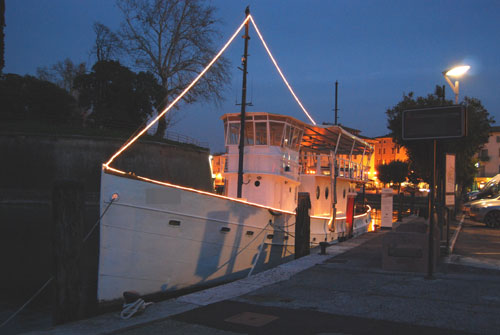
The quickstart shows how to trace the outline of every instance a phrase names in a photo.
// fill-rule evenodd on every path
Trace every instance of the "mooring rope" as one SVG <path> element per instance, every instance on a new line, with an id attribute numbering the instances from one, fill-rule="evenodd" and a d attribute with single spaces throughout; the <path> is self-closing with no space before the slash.
<path id="1" fill-rule="evenodd" d="M 55 278 L 53 274 L 37 291 L 34 295 L 27 300 L 22 306 L 5 321 L 0 325 L 0 329 L 10 322 L 13 319 L 31 303 Z M 97 221 L 83 240 L 83 243 L 85 243 L 102 219 L 107 211 L 111 205 L 111 204 L 117 199 L 113 197 Z M 80 253 L 79 253 L 77 257 L 80 257 Z"/>

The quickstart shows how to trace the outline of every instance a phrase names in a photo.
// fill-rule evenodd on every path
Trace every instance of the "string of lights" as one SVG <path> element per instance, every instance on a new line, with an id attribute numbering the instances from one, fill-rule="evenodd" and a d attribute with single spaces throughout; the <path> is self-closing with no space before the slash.
<path id="1" fill-rule="evenodd" d="M 316 123 L 307 111 L 291 87 L 277 63 L 266 43 L 252 16 L 248 15 L 242 23 L 212 60 L 184 90 L 180 95 L 176 98 L 143 129 L 139 133 L 129 140 L 103 165 L 105 169 L 109 169 L 109 165 L 124 151 L 134 143 L 152 127 L 161 118 L 174 106 L 175 106 L 180 99 L 195 85 L 220 57 L 225 51 L 248 21 L 250 19 L 263 45 L 271 60 L 285 84 L 300 107 L 312 123 L 316 126 Z"/>
<path id="2" fill-rule="evenodd" d="M 212 60 L 184 90 L 180 95 L 176 98 L 154 119 L 141 131 L 134 137 L 125 143 L 104 165 L 107 169 L 114 160 L 118 156 L 129 147 L 136 141 L 144 134 L 177 103 L 203 76 L 212 66 L 225 51 L 247 22 L 251 18 L 248 15 L 245 19 L 228 41 Z"/>
<path id="3" fill-rule="evenodd" d="M 292 95 L 298 104 L 309 119 L 313 124 L 313 126 L 317 124 L 307 111 L 301 102 L 296 95 L 285 77 L 282 72 L 266 43 L 255 22 L 253 18 L 253 17 L 250 16 L 251 21 L 264 47 L 273 63 L 282 79 Z"/>

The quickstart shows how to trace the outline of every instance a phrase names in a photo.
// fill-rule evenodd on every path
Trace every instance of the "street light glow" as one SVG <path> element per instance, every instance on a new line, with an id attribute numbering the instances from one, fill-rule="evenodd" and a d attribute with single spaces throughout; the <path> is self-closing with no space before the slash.
<path id="1" fill-rule="evenodd" d="M 454 77 L 459 77 L 465 74 L 470 68 L 470 66 L 466 65 L 462 65 L 464 66 L 458 66 L 451 69 L 445 72 L 446 77 L 447 76 Z"/>

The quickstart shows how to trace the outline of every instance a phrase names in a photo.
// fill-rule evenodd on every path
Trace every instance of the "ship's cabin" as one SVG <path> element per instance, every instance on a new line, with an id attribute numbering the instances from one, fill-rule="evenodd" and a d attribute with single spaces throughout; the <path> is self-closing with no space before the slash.
<path id="1" fill-rule="evenodd" d="M 245 125 L 243 168 L 244 175 L 242 190 L 242 197 L 246 200 L 279 209 L 295 211 L 299 182 L 300 167 L 299 162 L 299 151 L 304 131 L 305 124 L 291 117 L 267 113 L 252 112 L 246 114 Z M 226 161 L 223 175 L 225 179 L 225 195 L 232 197 L 237 197 L 237 189 L 239 154 L 240 128 L 241 124 L 239 112 L 221 116 L 224 123 L 226 154 Z"/>
<path id="2" fill-rule="evenodd" d="M 298 192 L 309 192 L 312 204 L 311 215 L 322 216 L 331 216 L 333 202 L 336 202 L 340 212 L 344 212 L 348 196 L 353 194 L 356 183 L 368 181 L 369 162 L 373 148 L 366 142 L 338 126 L 315 126 L 306 124 L 292 117 L 274 114 L 253 112 L 247 114 L 245 119 L 242 198 L 252 202 L 284 210 L 295 211 Z M 226 150 L 223 175 L 224 181 L 224 194 L 230 197 L 237 197 L 240 126 L 240 113 L 223 115 Z"/>

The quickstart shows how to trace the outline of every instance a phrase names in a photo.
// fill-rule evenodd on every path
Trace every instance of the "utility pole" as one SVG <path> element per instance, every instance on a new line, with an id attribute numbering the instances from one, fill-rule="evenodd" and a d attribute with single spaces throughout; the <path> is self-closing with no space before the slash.
<path id="1" fill-rule="evenodd" d="M 248 51 L 249 29 L 249 19 L 245 24 L 245 35 L 242 37 L 245 39 L 244 46 L 244 53 L 242 59 L 243 70 L 242 91 L 241 111 L 240 116 L 240 130 L 239 153 L 238 176 L 237 194 L 237 198 L 242 198 L 243 172 L 244 152 L 245 130 L 245 124 L 246 98 L 246 92 L 247 88 L 246 85 L 247 65 Z M 245 12 L 247 19 L 250 14 L 250 12 L 248 5 Z"/>

